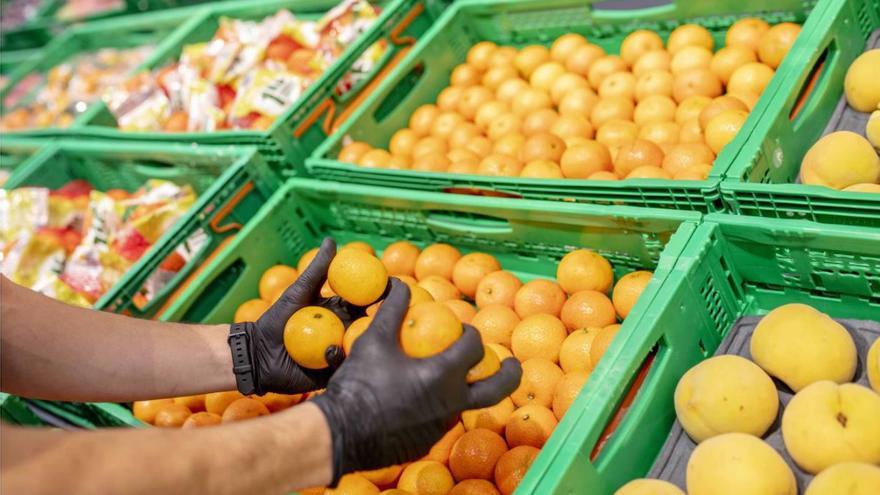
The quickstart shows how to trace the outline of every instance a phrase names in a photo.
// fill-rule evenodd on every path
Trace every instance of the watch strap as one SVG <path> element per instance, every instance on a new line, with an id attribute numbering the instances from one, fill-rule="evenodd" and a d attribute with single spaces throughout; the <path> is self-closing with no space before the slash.
<path id="1" fill-rule="evenodd" d="M 247 322 L 231 324 L 228 338 L 228 342 L 232 356 L 233 372 L 235 376 L 237 388 L 242 394 L 247 395 L 257 393 L 256 381 L 256 368 L 252 353 L 251 332 L 253 329 L 253 323 Z"/>

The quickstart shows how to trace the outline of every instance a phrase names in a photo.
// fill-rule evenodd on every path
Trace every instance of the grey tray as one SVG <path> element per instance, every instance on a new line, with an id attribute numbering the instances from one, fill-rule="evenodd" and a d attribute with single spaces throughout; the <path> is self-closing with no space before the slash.
<path id="1" fill-rule="evenodd" d="M 648 476 L 668 481 L 685 490 L 686 484 L 686 466 L 691 454 L 697 445 L 682 428 L 680 422 L 676 420 L 669 435 Z M 784 383 L 774 379 L 781 403 L 777 418 L 763 438 L 767 443 L 780 453 L 792 469 L 798 483 L 798 493 L 802 493 L 814 476 L 800 469 L 785 450 L 780 427 L 782 412 L 794 394 Z M 880 322 L 864 320 L 834 319 L 847 329 L 852 336 L 857 347 L 858 361 L 855 382 L 869 387 L 864 363 L 869 347 L 880 335 Z M 749 341 L 761 317 L 744 317 L 737 320 L 716 351 L 715 355 L 734 354 L 751 359 Z"/>

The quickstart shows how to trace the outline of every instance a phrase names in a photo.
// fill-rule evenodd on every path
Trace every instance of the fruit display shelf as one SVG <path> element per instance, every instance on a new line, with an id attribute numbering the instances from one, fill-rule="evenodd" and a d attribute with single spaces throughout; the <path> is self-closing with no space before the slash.
<path id="1" fill-rule="evenodd" d="M 823 135 L 836 130 L 852 130 L 864 136 L 864 122 L 860 119 L 846 118 L 855 112 L 847 108 L 843 89 L 844 77 L 851 63 L 867 48 L 876 47 L 880 36 L 880 3 L 876 0 L 830 0 L 817 7 L 815 28 L 805 34 L 801 49 L 784 61 L 780 70 L 786 77 L 772 81 L 771 87 L 776 87 L 776 96 L 768 104 L 767 110 L 747 141 L 743 143 L 739 158 L 730 169 L 721 185 L 721 193 L 727 209 L 737 214 L 786 219 L 801 219 L 827 223 L 880 227 L 880 199 L 876 193 L 844 192 L 822 186 L 797 184 L 802 160 L 807 150 Z"/>
<path id="2" fill-rule="evenodd" d="M 551 437 L 545 448 L 557 455 L 538 457 L 521 485 L 522 493 L 583 493 L 610 494 L 630 480 L 647 475 L 675 423 L 673 392 L 680 377 L 694 365 L 714 353 L 735 321 L 745 315 L 760 315 L 786 303 L 802 302 L 836 318 L 875 319 L 880 312 L 880 233 L 875 229 L 715 214 L 708 214 L 696 230 L 651 305 L 633 322 L 637 330 L 626 339 L 616 339 L 609 351 L 615 358 L 599 364 L 582 392 L 578 405 L 579 417 L 567 423 L 578 427 Z M 621 402 L 629 405 L 626 414 L 616 413 Z M 609 425 L 614 425 L 615 431 L 608 436 Z"/>
<path id="3" fill-rule="evenodd" d="M 366 142 L 374 146 L 386 147 L 393 133 L 406 126 L 408 119 L 419 106 L 433 102 L 447 83 L 451 69 L 464 61 L 469 49 L 477 42 L 486 40 L 519 48 L 531 44 L 549 45 L 559 35 L 571 32 L 581 33 L 610 53 L 618 53 L 624 36 L 638 29 L 653 30 L 665 39 L 675 27 L 690 22 L 702 25 L 711 31 L 716 46 L 723 46 L 726 29 L 741 17 L 758 16 L 771 23 L 804 22 L 814 3 L 795 1 L 688 2 L 678 1 L 666 5 L 635 10 L 605 10 L 596 5 L 568 0 L 542 1 L 467 0 L 455 3 L 407 55 L 395 71 L 373 93 L 346 123 L 314 152 L 307 162 L 308 173 L 317 178 L 370 185 L 437 191 L 457 192 L 561 201 L 669 208 L 706 212 L 719 210 L 721 206 L 718 184 L 766 107 L 772 91 L 765 91 L 736 137 L 717 157 L 707 180 L 632 179 L 621 181 L 570 179 L 538 179 L 367 168 L 339 161 L 337 157 L 347 139 Z M 799 40 L 791 50 L 798 51 Z"/>
<path id="4" fill-rule="evenodd" d="M 75 179 L 85 180 L 98 190 L 121 189 L 132 192 L 151 179 L 161 179 L 191 186 L 199 197 L 195 203 L 95 304 L 95 308 L 147 318 L 159 309 L 180 283 L 199 266 L 200 262 L 237 230 L 279 186 L 278 180 L 254 149 L 245 147 L 224 147 L 169 145 L 160 151 L 148 144 L 127 143 L 76 142 L 61 140 L 40 148 L 19 165 L 4 184 L 5 189 L 34 186 L 56 189 Z M 189 245 L 188 261 L 171 277 L 163 277 L 165 283 L 158 290 L 154 284 L 156 275 L 165 259 L 184 245 Z"/>

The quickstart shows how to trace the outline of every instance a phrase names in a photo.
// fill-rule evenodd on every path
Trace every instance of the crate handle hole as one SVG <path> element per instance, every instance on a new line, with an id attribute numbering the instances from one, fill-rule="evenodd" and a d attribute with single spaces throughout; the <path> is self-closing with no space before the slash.
<path id="1" fill-rule="evenodd" d="M 380 123 L 386 119 L 413 90 L 421 80 L 425 73 L 425 66 L 423 62 L 419 62 L 404 76 L 400 80 L 390 92 L 386 96 L 382 103 L 377 106 L 373 116 L 375 121 Z"/>
<path id="2" fill-rule="evenodd" d="M 670 6 L 674 6 L 674 0 L 605 0 L 594 4 L 593 9 L 595 12 L 606 11 L 636 11 L 645 9 Z"/>
<path id="3" fill-rule="evenodd" d="M 512 226 L 508 220 L 487 215 L 440 210 L 435 210 L 427 212 L 425 220 L 428 226 L 434 229 L 466 235 L 505 235 L 512 233 Z"/>
<path id="4" fill-rule="evenodd" d="M 626 393 L 620 401 L 614 414 L 607 423 L 590 455 L 590 461 L 594 462 L 618 427 L 624 418 L 638 393 L 650 370 L 657 356 L 659 349 L 659 345 L 654 345 L 641 364 Z"/>
<path id="5" fill-rule="evenodd" d="M 796 133 L 800 127 L 804 120 L 803 116 L 808 116 L 812 112 L 802 112 L 805 106 L 812 100 L 812 94 L 820 94 L 824 92 L 821 88 L 825 87 L 829 84 L 828 76 L 832 71 L 833 64 L 827 63 L 836 51 L 836 41 L 832 40 L 815 62 L 810 71 L 809 75 L 800 90 L 789 113 L 789 119 L 793 124 L 793 128 Z"/>

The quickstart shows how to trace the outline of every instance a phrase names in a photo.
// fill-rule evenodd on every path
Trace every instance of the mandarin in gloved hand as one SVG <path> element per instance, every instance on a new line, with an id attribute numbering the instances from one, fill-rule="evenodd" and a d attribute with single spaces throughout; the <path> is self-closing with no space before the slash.
<path id="1" fill-rule="evenodd" d="M 484 352 L 479 335 L 474 328 L 465 325 L 461 336 L 440 352 L 425 358 L 410 358 L 401 345 L 401 329 L 408 311 L 410 292 L 405 283 L 393 278 L 390 291 L 367 330 L 354 342 L 351 354 L 331 378 L 324 393 L 312 399 L 325 415 L 332 435 L 333 455 L 333 481 L 338 481 L 341 476 L 354 471 L 369 470 L 415 460 L 425 455 L 456 421 L 462 411 L 494 405 L 513 392 L 518 385 L 521 374 L 520 364 L 512 358 L 504 360 L 499 371 L 488 378 L 468 384 L 466 378 L 469 370 L 482 360 Z"/>
<path id="2" fill-rule="evenodd" d="M 323 388 L 331 375 L 344 359 L 341 328 L 346 327 L 365 314 L 365 309 L 351 304 L 338 297 L 324 298 L 320 296 L 320 290 L 327 277 L 328 269 L 337 252 L 335 242 L 329 238 L 324 240 L 319 251 L 299 276 L 255 322 L 239 323 L 248 335 L 245 352 L 250 356 L 253 379 L 253 389 L 241 392 L 262 394 L 272 392 L 291 394 L 311 391 Z M 322 322 L 305 326 L 302 321 Z M 285 327 L 297 327 L 286 332 Z M 291 355 L 297 356 L 298 363 Z"/>

